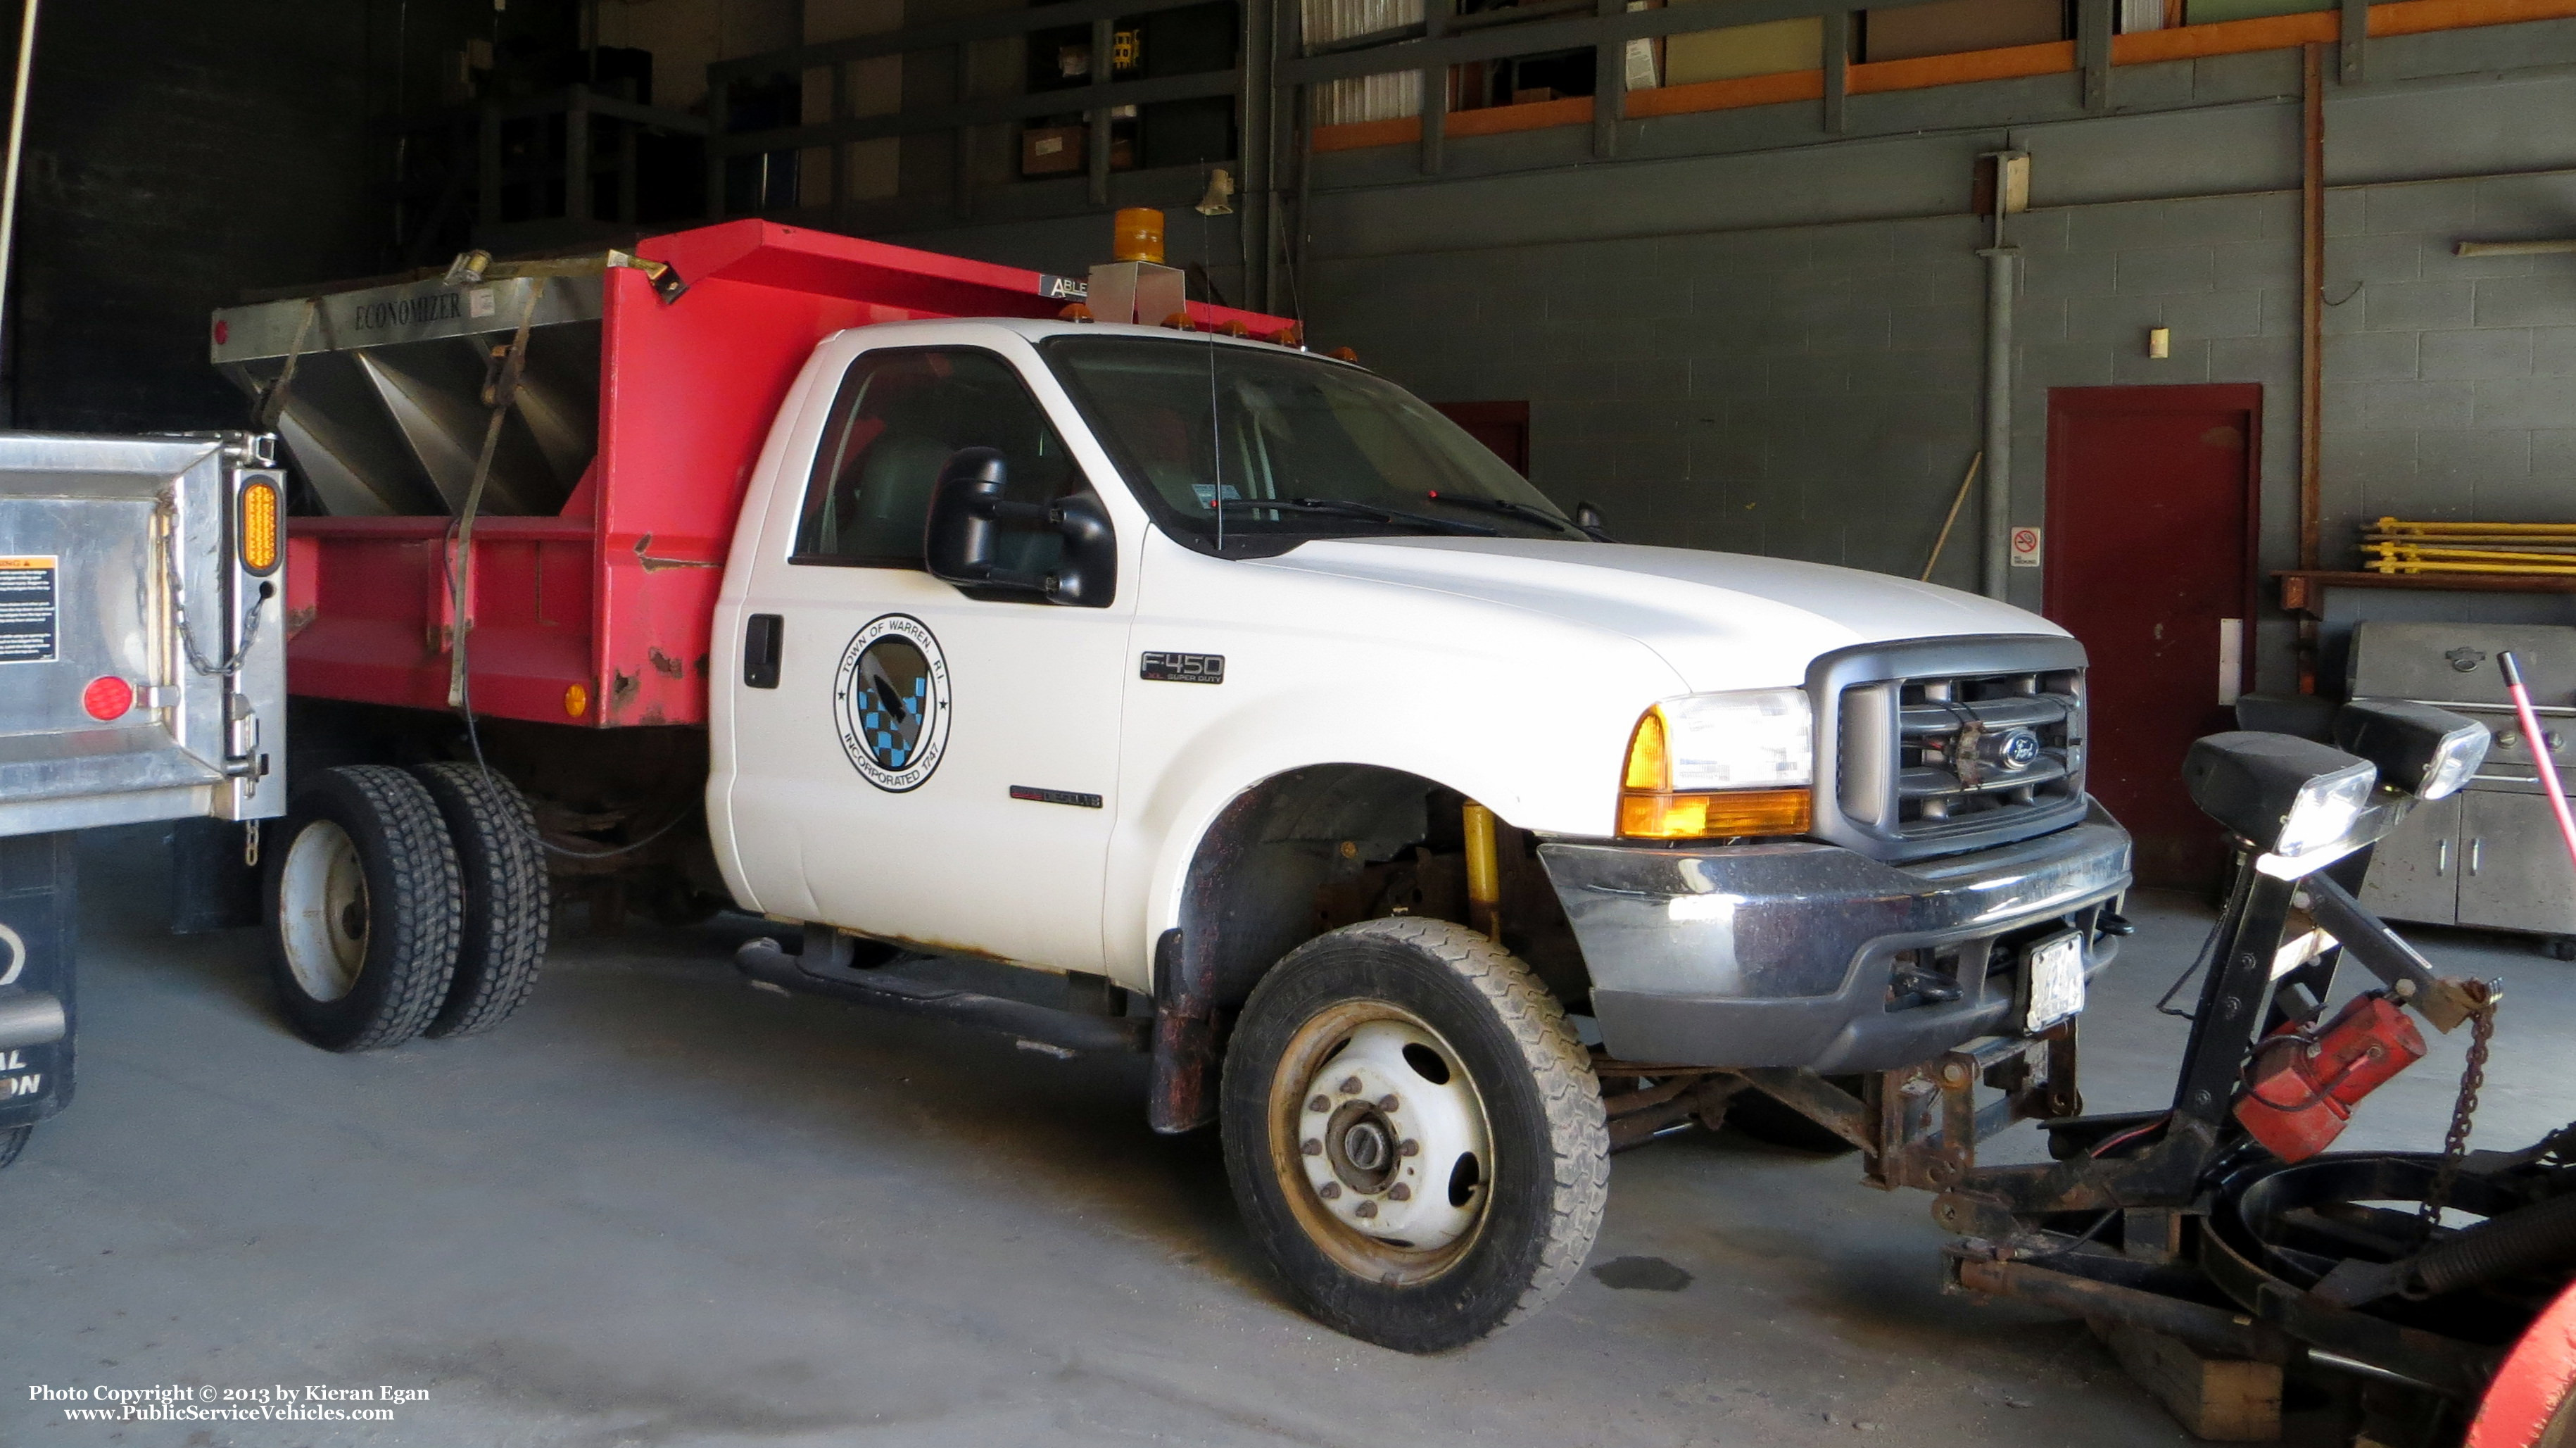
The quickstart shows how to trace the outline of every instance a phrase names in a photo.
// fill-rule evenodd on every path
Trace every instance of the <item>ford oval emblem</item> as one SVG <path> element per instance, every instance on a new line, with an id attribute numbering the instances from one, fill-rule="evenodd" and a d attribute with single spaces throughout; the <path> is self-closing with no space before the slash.
<path id="1" fill-rule="evenodd" d="M 2036 733 L 2027 729 L 2015 729 L 2003 735 L 1996 749 L 1997 762 L 2005 769 L 2015 771 L 2026 769 L 2038 761 L 2041 751 L 2041 743 Z"/>

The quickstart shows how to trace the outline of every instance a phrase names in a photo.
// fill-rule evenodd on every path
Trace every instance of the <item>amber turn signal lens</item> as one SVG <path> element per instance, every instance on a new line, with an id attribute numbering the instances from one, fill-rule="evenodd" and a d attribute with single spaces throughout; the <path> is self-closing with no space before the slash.
<path id="1" fill-rule="evenodd" d="M 1670 789 L 1670 775 L 1665 723 L 1660 710 L 1649 708 L 1640 719 L 1633 733 L 1623 774 L 1622 789 L 1630 791 L 1662 792 Z"/>
<path id="2" fill-rule="evenodd" d="M 1679 794 L 1635 791 L 1623 791 L 1619 803 L 1619 834 L 1627 838 L 1678 839 L 1797 835 L 1805 833 L 1811 825 L 1811 795 L 1804 788 Z"/>
<path id="3" fill-rule="evenodd" d="M 253 479 L 240 490 L 238 511 L 239 561 L 243 568 L 257 576 L 274 572 L 280 556 L 280 501 L 277 486 L 265 479 Z"/>

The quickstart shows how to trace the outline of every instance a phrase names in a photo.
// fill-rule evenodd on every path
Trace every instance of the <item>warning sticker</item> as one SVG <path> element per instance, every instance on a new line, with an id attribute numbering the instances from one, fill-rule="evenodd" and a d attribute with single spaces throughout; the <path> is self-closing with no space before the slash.
<path id="1" fill-rule="evenodd" d="M 55 661 L 58 633 L 57 602 L 58 555 L 11 556 L 0 555 L 0 664 Z"/>

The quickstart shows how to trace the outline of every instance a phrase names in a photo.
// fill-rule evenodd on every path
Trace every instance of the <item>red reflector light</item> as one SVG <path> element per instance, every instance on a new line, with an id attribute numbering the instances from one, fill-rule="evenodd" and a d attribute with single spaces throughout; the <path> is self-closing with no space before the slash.
<path id="1" fill-rule="evenodd" d="M 121 717 L 131 709 L 135 696 L 134 689 L 126 680 L 113 676 L 102 676 L 91 681 L 85 688 L 82 695 L 83 708 L 93 717 L 102 721 L 111 721 Z"/>
<path id="2" fill-rule="evenodd" d="M 218 345 L 222 345 L 228 342 L 229 336 L 229 326 L 228 321 L 218 319 L 215 323 L 213 330 L 213 340 Z"/>

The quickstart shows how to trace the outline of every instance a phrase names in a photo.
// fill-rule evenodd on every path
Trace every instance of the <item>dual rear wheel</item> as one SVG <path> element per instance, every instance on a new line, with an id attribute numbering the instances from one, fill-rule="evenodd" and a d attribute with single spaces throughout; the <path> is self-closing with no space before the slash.
<path id="1" fill-rule="evenodd" d="M 280 847 L 270 850 L 266 882 L 272 975 L 284 1013 L 298 1033 L 328 1050 L 355 1051 L 389 1047 L 423 1034 L 435 1037 L 472 1034 L 498 1025 L 527 997 L 541 965 L 549 923 L 550 893 L 530 809 L 508 780 L 472 765 L 439 762 L 408 771 L 376 764 L 321 770 L 294 795 Z"/>

